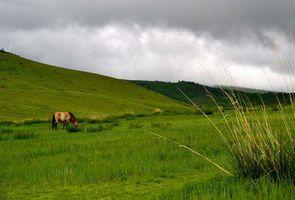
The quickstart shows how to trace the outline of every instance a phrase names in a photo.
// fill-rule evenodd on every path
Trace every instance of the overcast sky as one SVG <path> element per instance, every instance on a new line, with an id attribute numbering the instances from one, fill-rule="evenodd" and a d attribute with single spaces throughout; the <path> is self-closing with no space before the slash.
<path id="1" fill-rule="evenodd" d="M 231 85 L 254 88 L 280 90 L 294 90 L 295 86 L 295 0 L 289 0 L 160 0 L 0 0 L 0 47 L 24 57 L 59 66 L 102 74 L 118 78 L 173 81 L 185 80 L 212 85 Z"/>

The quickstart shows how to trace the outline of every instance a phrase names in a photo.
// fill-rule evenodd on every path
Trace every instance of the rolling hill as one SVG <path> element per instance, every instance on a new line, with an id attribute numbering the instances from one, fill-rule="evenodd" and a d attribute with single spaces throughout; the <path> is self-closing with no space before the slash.
<path id="1" fill-rule="evenodd" d="M 192 100 L 202 107 L 216 107 L 215 103 L 212 100 L 212 96 L 214 97 L 218 104 L 224 107 L 229 109 L 232 107 L 229 102 L 227 96 L 226 98 L 225 92 L 228 94 L 234 94 L 242 103 L 250 103 L 253 105 L 262 105 L 261 98 L 263 101 L 263 103 L 269 106 L 276 106 L 278 101 L 283 104 L 290 104 L 290 98 L 289 94 L 285 93 L 278 93 L 260 90 L 248 89 L 249 88 L 227 87 L 222 86 L 218 87 L 211 87 L 199 84 L 192 82 L 183 81 L 175 82 L 151 81 L 146 81 L 136 80 L 131 82 L 164 95 L 170 98 L 187 103 L 189 103 L 187 99 L 179 92 L 178 87 Z M 295 96 L 292 94 L 293 98 Z"/>
<path id="2" fill-rule="evenodd" d="M 100 75 L 56 67 L 29 60 L 1 50 L 0 55 L 0 120 L 16 120 L 42 118 L 49 118 L 55 110 L 61 110 L 72 111 L 79 117 L 88 117 L 101 114 L 106 115 L 115 115 L 128 112 L 139 113 L 151 113 L 157 108 L 177 112 L 184 112 L 191 111 L 192 108 L 184 104 L 152 91 L 141 87 L 127 81 L 120 80 Z"/>

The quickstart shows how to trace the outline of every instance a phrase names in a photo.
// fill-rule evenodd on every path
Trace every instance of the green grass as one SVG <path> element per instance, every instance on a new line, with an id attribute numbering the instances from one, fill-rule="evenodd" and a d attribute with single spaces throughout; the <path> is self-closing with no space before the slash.
<path id="1" fill-rule="evenodd" d="M 53 112 L 59 110 L 72 112 L 80 118 L 88 118 L 93 115 L 119 115 L 125 113 L 152 113 L 156 109 L 160 109 L 164 111 L 179 112 L 190 112 L 191 108 L 184 104 L 168 98 L 164 96 L 136 85 L 129 82 L 104 76 L 46 65 L 19 57 L 10 53 L 0 52 L 0 121 L 9 120 L 46 120 L 51 118 Z"/>
<path id="2" fill-rule="evenodd" d="M 39 123 L 22 125 L 8 124 L 0 125 L 1 134 L 9 135 L 18 132 L 30 132 L 38 134 L 38 137 L 24 140 L 9 139 L 0 141 L 0 198 L 15 199 L 98 199 L 102 198 L 111 199 L 223 199 L 294 199 L 294 185 L 287 182 L 276 182 L 263 178 L 255 180 L 249 179 L 239 179 L 229 176 L 201 158 L 178 146 L 148 134 L 143 130 L 150 130 L 162 135 L 179 143 L 186 145 L 211 159 L 233 173 L 235 168 L 227 148 L 219 137 L 217 131 L 203 115 L 163 115 L 135 118 L 131 120 L 125 119 L 120 119 L 117 125 L 109 129 L 88 132 L 89 127 L 112 124 L 108 121 L 95 123 L 86 121 L 79 124 L 81 131 L 70 133 L 58 126 L 59 130 L 55 132 L 51 131 L 50 123 Z M 269 116 L 276 130 L 284 130 L 284 124 L 279 119 L 277 112 L 270 111 Z M 223 130 L 227 130 L 222 116 L 215 114 L 209 117 Z M 254 117 L 261 118 L 264 117 L 259 113 Z M 234 115 L 228 111 L 227 115 Z"/>

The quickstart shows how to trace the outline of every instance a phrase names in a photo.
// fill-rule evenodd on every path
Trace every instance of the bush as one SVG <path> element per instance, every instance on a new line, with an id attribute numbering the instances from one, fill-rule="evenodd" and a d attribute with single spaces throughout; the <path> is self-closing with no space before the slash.
<path id="1" fill-rule="evenodd" d="M 32 139 L 37 137 L 37 134 L 30 132 L 17 132 L 16 134 L 15 132 L 14 139 Z"/>

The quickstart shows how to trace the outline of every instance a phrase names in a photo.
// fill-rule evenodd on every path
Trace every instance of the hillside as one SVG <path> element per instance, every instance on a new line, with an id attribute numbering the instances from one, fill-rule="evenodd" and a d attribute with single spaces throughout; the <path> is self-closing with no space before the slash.
<path id="1" fill-rule="evenodd" d="M 159 94 L 136 85 L 129 82 L 95 74 L 71 70 L 39 63 L 0 50 L 0 120 L 43 118 L 48 118 L 55 110 L 62 110 L 71 111 L 79 117 L 88 117 L 99 114 L 110 115 L 122 114 L 127 112 L 140 113 L 151 113 L 157 108 L 164 110 L 179 112 L 184 112 L 192 110 L 186 105 Z"/>
<path id="2" fill-rule="evenodd" d="M 289 104 L 289 95 L 284 93 L 275 93 L 264 91 L 239 88 L 235 88 L 223 87 L 222 89 L 217 87 L 210 87 L 191 82 L 182 81 L 176 82 L 149 81 L 144 81 L 136 80 L 131 82 L 164 95 L 171 98 L 187 103 L 189 103 L 187 99 L 180 93 L 177 87 L 181 88 L 185 93 L 188 97 L 201 106 L 206 107 L 216 107 L 210 95 L 214 97 L 218 104 L 228 108 L 232 107 L 229 104 L 228 99 L 225 95 L 224 91 L 229 94 L 233 93 L 243 102 L 250 103 L 253 105 L 261 105 L 261 99 L 263 99 L 264 104 L 271 106 L 277 104 L 277 97 L 281 104 Z"/>

